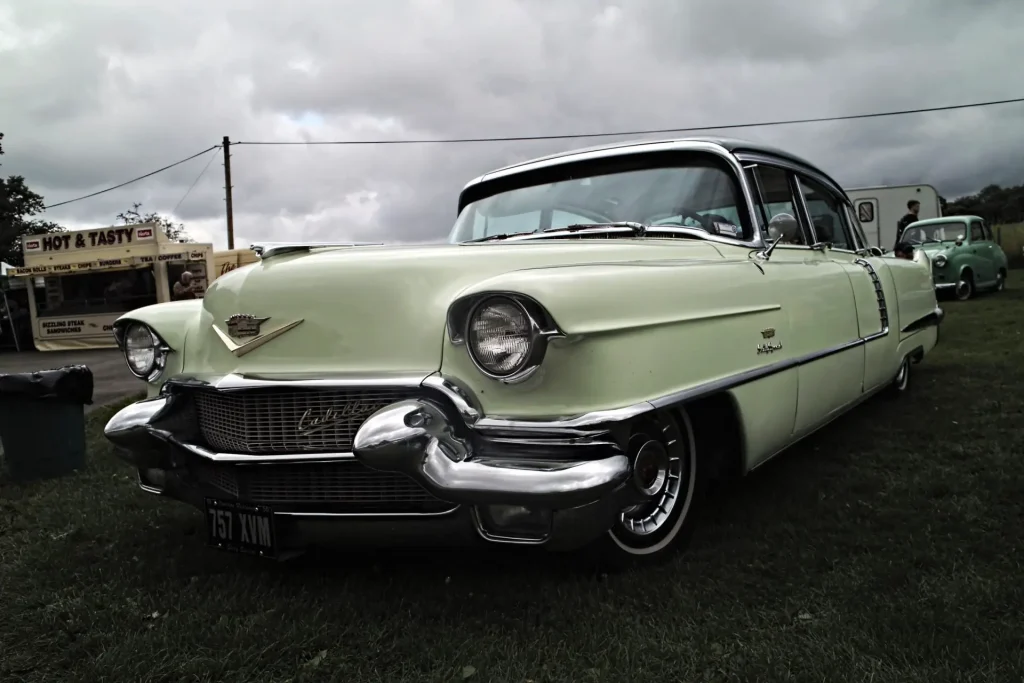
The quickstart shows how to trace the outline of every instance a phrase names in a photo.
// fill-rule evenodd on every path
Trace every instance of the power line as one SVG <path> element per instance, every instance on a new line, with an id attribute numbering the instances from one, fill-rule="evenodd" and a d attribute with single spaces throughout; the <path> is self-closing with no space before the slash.
<path id="1" fill-rule="evenodd" d="M 214 145 L 200 152 L 151 172 L 137 177 L 109 188 L 76 198 L 45 206 L 44 209 L 48 209 L 64 205 L 100 195 L 128 185 L 157 174 L 191 160 L 219 147 L 219 145 Z"/>
<path id="2" fill-rule="evenodd" d="M 1024 97 L 964 104 L 839 116 L 769 121 L 711 126 L 699 126 L 596 133 L 468 138 L 422 139 L 339 140 L 335 141 L 246 141 L 231 143 L 235 145 L 342 145 L 347 146 L 364 145 L 438 144 L 530 141 L 647 135 L 776 126 L 854 120 L 976 108 L 1024 102 Z M 68 200 L 45 206 L 44 209 L 50 209 L 97 196 L 115 190 L 170 169 L 221 147 L 221 145 L 214 145 L 195 154 L 163 167 L 106 189 Z M 205 171 L 205 167 L 193 183 L 193 187 Z M 178 205 L 187 197 L 192 188 L 191 186 Z"/>
<path id="3" fill-rule="evenodd" d="M 209 167 L 216 155 L 217 154 L 211 154 L 206 164 L 200 172 L 171 212 L 173 216 L 179 207 L 185 200 Z M 219 146 L 215 146 L 213 149 L 219 148 Z"/>
<path id="4" fill-rule="evenodd" d="M 634 136 L 716 130 L 721 130 L 854 120 L 984 107 L 1004 104 L 1024 102 L 1024 97 L 1010 99 L 935 107 L 827 117 L 769 121 L 751 123 L 626 131 L 616 132 L 495 137 L 431 139 L 387 139 L 365 140 L 311 141 L 243 141 L 231 144 L 235 145 L 380 145 L 507 142 L 589 138 L 624 136 Z"/>

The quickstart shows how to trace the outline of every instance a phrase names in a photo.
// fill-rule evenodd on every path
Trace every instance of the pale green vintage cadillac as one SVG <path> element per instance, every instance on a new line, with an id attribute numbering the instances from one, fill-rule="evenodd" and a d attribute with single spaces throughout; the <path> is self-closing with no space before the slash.
<path id="1" fill-rule="evenodd" d="M 116 336 L 132 372 L 145 382 L 150 397 L 116 413 L 105 433 L 137 471 L 143 491 L 187 502 L 204 512 L 209 543 L 224 549 L 280 557 L 313 545 L 492 543 L 594 551 L 614 566 L 658 559 L 686 544 L 710 480 L 744 475 L 882 389 L 897 395 L 908 388 L 911 367 L 936 345 L 943 312 L 937 304 L 927 261 L 893 259 L 868 246 L 846 193 L 827 174 L 792 154 L 743 141 L 702 138 L 626 143 L 550 156 L 488 173 L 465 185 L 447 244 L 408 246 L 313 244 L 256 244 L 261 261 L 219 277 L 201 300 L 160 304 L 135 310 L 116 321 Z"/>

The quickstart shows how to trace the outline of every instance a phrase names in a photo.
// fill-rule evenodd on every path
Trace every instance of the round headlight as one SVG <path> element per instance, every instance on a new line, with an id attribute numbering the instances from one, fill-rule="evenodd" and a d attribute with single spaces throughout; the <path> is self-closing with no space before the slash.
<path id="1" fill-rule="evenodd" d="M 479 304 L 470 317 L 468 327 L 468 346 L 474 362 L 486 373 L 496 377 L 508 377 L 523 369 L 529 361 L 536 341 L 532 322 L 524 307 L 507 297 L 493 297 Z"/>
<path id="2" fill-rule="evenodd" d="M 136 375 L 142 378 L 146 378 L 157 369 L 161 353 L 159 341 L 148 327 L 140 323 L 131 323 L 125 332 L 124 343 L 124 355 L 130 370 Z"/>
<path id="3" fill-rule="evenodd" d="M 940 268 L 945 266 L 947 262 L 947 257 L 943 254 L 939 254 L 934 258 L 933 262 L 935 266 Z"/>

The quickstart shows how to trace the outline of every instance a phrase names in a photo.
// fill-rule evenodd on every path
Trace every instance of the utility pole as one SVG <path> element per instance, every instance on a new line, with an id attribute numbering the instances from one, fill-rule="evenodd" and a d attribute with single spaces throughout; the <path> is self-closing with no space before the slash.
<path id="1" fill-rule="evenodd" d="M 226 195 L 225 197 L 226 205 L 227 233 L 227 242 L 229 251 L 234 248 L 233 212 L 230 155 L 230 144 L 229 136 L 224 136 L 222 145 L 224 160 L 225 184 Z"/>

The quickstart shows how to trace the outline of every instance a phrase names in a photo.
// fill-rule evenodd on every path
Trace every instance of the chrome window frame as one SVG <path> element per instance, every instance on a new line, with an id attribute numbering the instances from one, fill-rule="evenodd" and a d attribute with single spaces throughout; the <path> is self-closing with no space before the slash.
<path id="1" fill-rule="evenodd" d="M 460 195 L 458 210 L 459 214 L 471 203 L 509 190 L 486 192 L 463 204 L 464 193 L 469 189 L 479 187 L 500 179 L 529 174 L 536 171 L 587 162 L 656 154 L 666 152 L 693 152 L 713 155 L 724 161 L 732 172 L 740 190 L 740 196 L 736 199 L 746 205 L 746 211 L 737 206 L 737 211 L 748 220 L 751 228 L 751 239 L 737 239 L 719 235 L 707 234 L 706 241 L 760 250 L 768 246 L 759 229 L 752 196 L 740 155 L 732 152 L 722 145 L 713 142 L 692 140 L 676 140 L 646 143 L 635 143 L 624 146 L 584 151 L 535 160 L 487 173 L 466 184 Z M 475 243 L 459 242 L 453 244 L 470 245 Z"/>
<path id="2" fill-rule="evenodd" d="M 743 164 L 772 167 L 788 172 L 791 191 L 795 194 L 794 205 L 799 204 L 798 218 L 811 236 L 813 245 L 818 239 L 803 195 L 796 178 L 803 176 L 818 183 L 826 190 L 842 205 L 849 206 L 850 200 L 847 194 L 837 183 L 824 173 L 810 166 L 797 163 L 791 160 L 759 152 L 748 152 L 742 151 L 735 154 L 736 158 Z M 834 251 L 855 255 L 867 245 L 859 245 L 857 236 L 852 234 L 854 246 L 858 249 L 830 249 Z M 811 245 L 780 245 L 778 247 L 811 249 Z"/>

